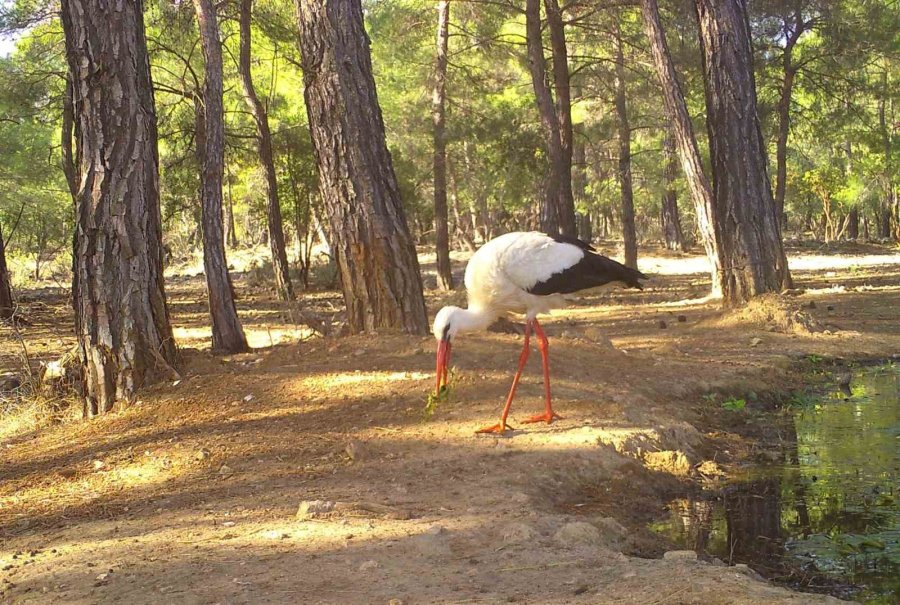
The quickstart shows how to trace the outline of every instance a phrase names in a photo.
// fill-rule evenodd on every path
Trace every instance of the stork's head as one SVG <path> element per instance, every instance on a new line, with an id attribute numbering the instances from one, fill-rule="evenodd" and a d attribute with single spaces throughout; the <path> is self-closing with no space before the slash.
<path id="1" fill-rule="evenodd" d="M 442 386 L 447 384 L 449 368 L 449 362 L 452 340 L 459 329 L 459 322 L 453 320 L 465 312 L 461 308 L 454 306 L 446 306 L 441 309 L 436 316 L 433 326 L 433 333 L 438 343 L 436 362 L 436 396 L 441 394 Z"/>
<path id="2" fill-rule="evenodd" d="M 433 325 L 433 333 L 437 341 L 451 341 L 460 328 L 460 321 L 453 321 L 458 318 L 464 310 L 455 306 L 444 306 L 436 315 Z"/>

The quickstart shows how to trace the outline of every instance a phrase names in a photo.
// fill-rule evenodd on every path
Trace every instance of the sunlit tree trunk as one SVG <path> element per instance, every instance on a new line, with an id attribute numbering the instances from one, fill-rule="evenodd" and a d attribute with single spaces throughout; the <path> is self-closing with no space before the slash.
<path id="1" fill-rule="evenodd" d="M 696 138 L 683 93 L 674 68 L 659 15 L 657 0 L 641 0 L 644 28 L 649 41 L 654 65 L 660 82 L 667 115 L 670 121 L 678 154 L 694 206 L 700 239 L 704 246 L 711 270 L 711 293 L 715 296 L 721 295 L 721 277 L 723 258 L 715 218 L 715 204 L 712 187 L 705 173 Z"/>
<path id="2" fill-rule="evenodd" d="M 177 354 L 172 335 L 164 290 L 158 171 L 156 116 L 143 23 L 143 4 L 138 1 L 113 5 L 100 0 L 62 0 L 61 13 L 72 86 L 77 155 L 81 162 L 76 171 L 82 175 L 76 194 L 73 297 L 87 417 L 110 411 L 116 401 L 131 401 L 139 387 L 172 370 Z"/>
<path id="3" fill-rule="evenodd" d="M 318 169 L 321 190 L 328 213 L 331 229 L 330 237 L 337 256 L 349 327 L 352 332 L 372 331 L 382 328 L 399 328 L 411 333 L 424 334 L 428 328 L 418 260 L 403 208 L 390 154 L 386 145 L 382 115 L 378 102 L 360 1 L 298 0 L 298 16 L 306 105 Z"/>
<path id="4" fill-rule="evenodd" d="M 271 134 L 266 110 L 256 93 L 251 74 L 251 32 L 252 0 L 241 0 L 240 11 L 240 40 L 239 69 L 245 101 L 256 124 L 258 154 L 265 174 L 266 186 L 268 238 L 272 258 L 276 289 L 281 300 L 292 300 L 294 296 L 290 275 L 285 243 L 278 189 L 278 181 L 275 165 Z"/>
<path id="5" fill-rule="evenodd" d="M 722 254 L 722 291 L 726 304 L 737 305 L 765 292 L 778 292 L 792 285 L 767 169 L 765 150 L 758 118 L 749 24 L 743 0 L 695 0 L 702 51 L 715 206 L 715 216 Z"/>
<path id="6" fill-rule="evenodd" d="M 433 139 L 434 217 L 436 240 L 436 249 L 437 281 L 440 290 L 453 290 L 453 284 L 450 260 L 447 193 L 447 173 L 445 127 L 445 106 L 449 32 L 450 0 L 440 0 L 438 4 L 438 19 L 435 74 L 435 79 L 432 100 Z"/>
<path id="7" fill-rule="evenodd" d="M 631 164 L 631 131 L 627 106 L 627 96 L 623 44 L 620 31 L 617 25 L 616 38 L 616 56 L 615 105 L 617 120 L 618 152 L 618 177 L 620 186 L 621 198 L 622 223 L 624 247 L 624 264 L 629 267 L 637 268 L 637 243 L 635 221 Z"/>
<path id="8" fill-rule="evenodd" d="M 225 254 L 222 205 L 224 162 L 224 129 L 222 48 L 213 0 L 193 0 L 199 24 L 201 44 L 205 61 L 205 79 L 202 103 L 202 129 L 196 138 L 201 161 L 201 192 L 204 262 L 212 327 L 212 347 L 215 352 L 232 353 L 248 350 L 247 342 L 237 312 Z"/>

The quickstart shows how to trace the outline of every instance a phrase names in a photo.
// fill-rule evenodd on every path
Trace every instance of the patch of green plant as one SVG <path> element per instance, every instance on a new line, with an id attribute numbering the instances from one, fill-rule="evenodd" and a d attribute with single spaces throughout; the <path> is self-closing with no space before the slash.
<path id="1" fill-rule="evenodd" d="M 815 354 L 811 354 L 806 356 L 806 358 L 810 363 L 817 364 L 821 363 L 824 359 L 820 356 Z"/>
<path id="2" fill-rule="evenodd" d="M 799 391 L 793 393 L 789 399 L 785 403 L 786 407 L 797 408 L 805 408 L 814 406 L 818 400 L 814 395 L 804 391 Z"/>
<path id="3" fill-rule="evenodd" d="M 721 403 L 720 405 L 723 409 L 731 411 L 743 411 L 746 407 L 746 401 L 744 398 L 730 397 Z"/>
<path id="4" fill-rule="evenodd" d="M 423 420 L 427 421 L 431 418 L 436 410 L 439 403 L 448 400 L 450 392 L 449 382 L 453 380 L 454 371 L 451 367 L 448 377 L 448 383 L 442 385 L 439 392 L 429 392 L 423 412 Z"/>

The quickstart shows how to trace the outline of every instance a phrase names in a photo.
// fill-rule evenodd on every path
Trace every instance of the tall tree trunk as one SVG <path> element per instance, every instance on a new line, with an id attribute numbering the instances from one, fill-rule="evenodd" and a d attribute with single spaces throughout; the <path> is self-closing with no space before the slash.
<path id="1" fill-rule="evenodd" d="M 637 269 L 637 247 L 631 166 L 631 132 L 627 108 L 625 69 L 621 33 L 617 24 L 616 41 L 616 58 L 615 101 L 619 149 L 618 166 L 618 174 L 620 186 L 624 251 L 624 264 L 629 267 Z"/>
<path id="2" fill-rule="evenodd" d="M 791 101 L 794 82 L 798 67 L 793 61 L 793 51 L 799 39 L 806 30 L 809 24 L 803 21 L 802 13 L 799 8 L 793 16 L 793 24 L 784 23 L 785 43 L 782 56 L 783 74 L 779 101 L 777 106 L 778 124 L 778 134 L 776 144 L 776 183 L 774 197 L 777 215 L 782 231 L 786 228 L 785 210 L 787 144 L 791 123 Z"/>
<path id="3" fill-rule="evenodd" d="M 448 55 L 450 5 L 449 0 L 438 0 L 438 19 L 435 76 L 432 100 L 433 140 L 434 146 L 433 158 L 434 182 L 434 216 L 436 239 L 436 248 L 437 282 L 440 290 L 453 290 L 453 284 L 449 248 L 447 189 L 447 174 L 445 128 L 445 90 Z"/>
<path id="4" fill-rule="evenodd" d="M 765 151 L 758 118 L 749 24 L 745 4 L 740 0 L 695 0 L 703 58 L 704 77 L 717 226 L 719 230 L 723 255 L 723 296 L 727 305 L 740 304 L 759 294 L 779 291 L 792 285 L 767 169 Z"/>
<path id="5" fill-rule="evenodd" d="M 270 247 L 272 258 L 276 289 L 281 300 L 291 300 L 295 297 L 290 277 L 283 228 L 271 134 L 266 110 L 256 93 L 251 74 L 251 20 L 253 0 L 241 0 L 240 11 L 240 38 L 239 69 L 245 101 L 256 124 L 259 156 L 266 178 L 267 220 Z"/>
<path id="6" fill-rule="evenodd" d="M 567 235 L 575 236 L 574 211 L 571 188 L 571 132 L 568 133 L 569 151 L 565 150 L 560 117 L 549 86 L 546 72 L 541 25 L 541 0 L 526 0 L 526 32 L 529 67 L 549 159 L 550 169 L 544 188 L 544 199 L 541 208 L 541 229 L 549 233 L 563 232 Z M 564 54 L 558 59 L 559 52 L 565 53 L 564 34 L 561 50 L 558 39 L 554 47 L 554 76 L 557 81 L 561 80 L 561 64 L 568 61 Z M 568 97 L 568 72 L 566 66 L 565 93 Z M 562 25 L 560 20 L 555 29 L 557 39 Z M 571 117 L 567 124 L 571 130 Z"/>
<path id="7" fill-rule="evenodd" d="M 778 133 L 776 145 L 776 172 L 775 201 L 777 216 L 783 230 L 786 226 L 785 215 L 786 169 L 787 144 L 790 128 L 790 105 L 794 78 L 796 71 L 791 62 L 792 58 L 791 46 L 785 48 L 783 57 L 784 71 L 781 94 L 777 107 L 778 121 Z"/>
<path id="8" fill-rule="evenodd" d="M 711 185 L 705 173 L 696 138 L 682 90 L 676 74 L 660 19 L 657 0 L 641 0 L 642 11 L 645 31 L 650 43 L 651 52 L 663 94 L 663 100 L 672 128 L 678 153 L 694 206 L 698 229 L 711 269 L 711 293 L 715 296 L 721 295 L 721 280 L 724 262 L 715 215 L 715 202 Z"/>
<path id="9" fill-rule="evenodd" d="M 224 221 L 223 225 L 224 233 L 224 239 L 226 247 L 232 249 L 236 248 L 239 242 L 237 238 L 234 211 L 233 188 L 233 176 L 230 169 L 226 163 L 225 184 L 227 192 L 227 196 L 224 202 L 223 210 L 224 214 Z M 202 157 L 200 157 L 201 164 L 202 166 Z"/>
<path id="10" fill-rule="evenodd" d="M 584 241 L 590 243 L 592 236 L 592 224 L 590 218 L 590 213 L 586 210 L 587 202 L 587 172 L 586 147 L 583 138 L 577 138 L 573 143 L 573 193 L 575 200 L 586 211 L 577 213 L 576 217 L 578 237 Z"/>
<path id="11" fill-rule="evenodd" d="M 4 235 L 2 229 L 2 225 L 0 225 L 0 319 L 8 319 L 13 316 L 15 308 L 14 300 L 12 294 L 10 275 L 8 268 L 6 257 L 6 252 Z"/>
<path id="12" fill-rule="evenodd" d="M 578 235 L 574 204 L 574 194 L 572 188 L 572 173 L 574 133 L 571 112 L 571 97 L 570 76 L 568 64 L 568 51 L 565 32 L 565 26 L 558 0 L 543 0 L 547 17 L 547 27 L 550 35 L 553 79 L 555 92 L 555 105 L 559 130 L 561 157 L 558 169 L 560 184 L 557 205 L 557 211 L 560 233 L 574 237 Z"/>
<path id="13" fill-rule="evenodd" d="M 61 130 L 61 157 L 63 171 L 71 197 L 75 200 L 77 193 L 79 176 L 77 172 L 77 165 L 81 163 L 75 158 L 73 151 L 73 141 L 75 124 L 73 90 L 71 75 L 67 73 L 64 93 Z"/>
<path id="14" fill-rule="evenodd" d="M 76 330 L 82 366 L 86 416 L 108 412 L 116 401 L 132 401 L 136 390 L 168 371 L 177 360 L 164 291 L 155 107 L 143 23 L 143 2 L 126 2 L 114 6 L 100 0 L 62 0 L 61 14 L 73 91 L 76 143 L 82 176 L 76 196 L 75 271 L 73 290 Z"/>
<path id="15" fill-rule="evenodd" d="M 428 325 L 417 256 L 404 212 L 390 154 L 386 145 L 383 118 L 379 107 L 360 0 L 329 1 L 323 0 L 298 0 L 298 17 L 306 104 L 322 194 L 328 210 L 332 239 L 339 265 L 349 327 L 352 332 L 372 331 L 382 328 L 399 328 L 411 333 L 427 333 Z"/>
<path id="16" fill-rule="evenodd" d="M 212 0 L 194 0 L 205 64 L 205 78 L 202 104 L 203 124 L 202 136 L 197 137 L 198 151 L 202 152 L 201 184 L 204 263 L 212 324 L 212 349 L 217 352 L 232 353 L 246 351 L 248 346 L 235 306 L 233 289 L 225 255 L 222 204 L 224 161 L 224 130 L 222 49 L 215 9 Z"/>
<path id="17" fill-rule="evenodd" d="M 686 249 L 680 220 L 675 183 L 678 167 L 674 138 L 669 130 L 664 138 L 663 145 L 665 168 L 665 190 L 662 201 L 661 210 L 661 223 L 665 244 L 668 250 L 682 251 Z"/>

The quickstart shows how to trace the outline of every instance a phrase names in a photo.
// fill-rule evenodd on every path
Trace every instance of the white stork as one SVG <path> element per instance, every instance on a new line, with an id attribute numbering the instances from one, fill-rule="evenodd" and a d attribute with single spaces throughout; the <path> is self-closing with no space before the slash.
<path id="1" fill-rule="evenodd" d="M 447 384 L 452 342 L 457 334 L 486 329 L 499 318 L 511 313 L 524 314 L 526 319 L 523 346 L 517 370 L 498 424 L 480 429 L 478 433 L 502 433 L 508 428 L 507 419 L 515 392 L 530 351 L 529 341 L 532 330 L 537 334 L 542 360 L 546 408 L 544 412 L 526 419 L 524 423 L 548 422 L 561 418 L 552 410 L 547 337 L 537 319 L 537 315 L 567 305 L 569 294 L 610 284 L 643 289 L 639 279 L 649 279 L 644 274 L 596 253 L 593 247 L 579 239 L 563 236 L 552 236 L 536 232 L 511 232 L 489 241 L 472 256 L 467 266 L 464 280 L 467 291 L 468 309 L 448 305 L 437 313 L 433 326 L 433 333 L 438 342 L 436 365 L 436 395 L 440 395 Z"/>

